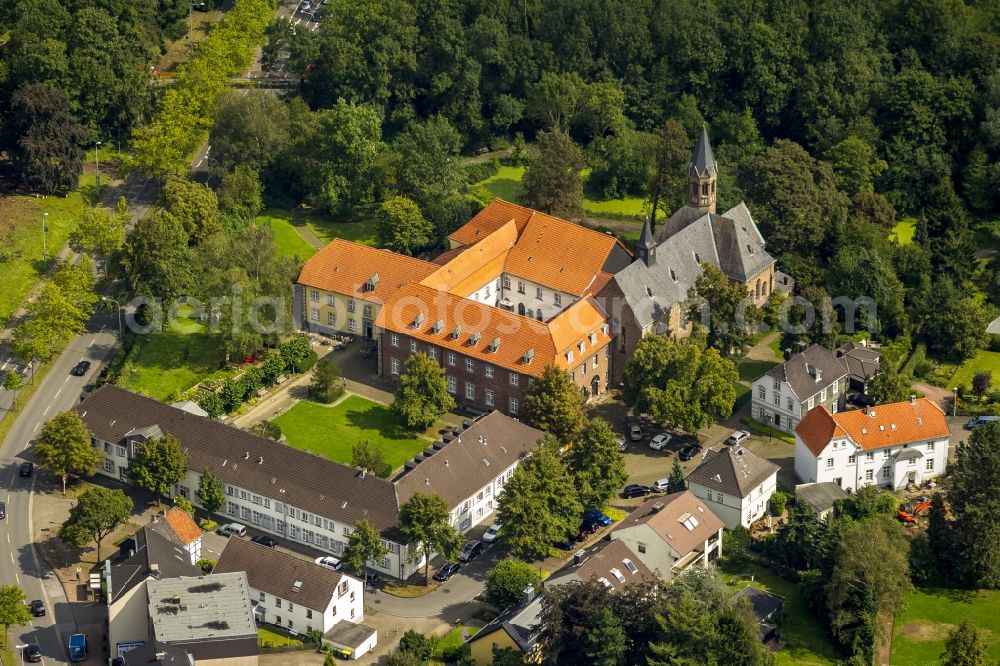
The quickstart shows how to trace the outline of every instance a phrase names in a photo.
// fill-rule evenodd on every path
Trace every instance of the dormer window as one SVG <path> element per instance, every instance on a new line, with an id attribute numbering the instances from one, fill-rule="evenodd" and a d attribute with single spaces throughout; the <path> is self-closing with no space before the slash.
<path id="1" fill-rule="evenodd" d="M 572 350 L 567 350 L 565 353 L 566 358 L 567 362 L 573 362 L 574 358 L 574 354 Z"/>
<path id="2" fill-rule="evenodd" d="M 592 332 L 587 335 L 591 345 L 595 345 L 597 342 L 597 338 L 596 333 Z"/>
<path id="3" fill-rule="evenodd" d="M 414 327 L 420 328 L 425 320 L 425 316 L 423 312 L 419 312 L 416 316 L 414 320 Z"/>
<path id="4" fill-rule="evenodd" d="M 754 253 L 754 251 L 751 245 L 747 244 L 746 247 L 748 254 L 753 255 Z"/>
<path id="5" fill-rule="evenodd" d="M 585 344 L 583 341 L 579 341 L 577 346 L 578 350 L 581 354 L 585 351 Z"/>
<path id="6" fill-rule="evenodd" d="M 451 336 L 453 340 L 457 340 L 460 336 L 462 332 L 462 328 L 459 324 L 453 331 L 451 335 Z"/>
<path id="7" fill-rule="evenodd" d="M 481 334 L 478 332 L 474 332 L 470 339 L 471 344 L 474 346 L 478 344 L 481 338 Z"/>
<path id="8" fill-rule="evenodd" d="M 432 328 L 432 333 L 436 334 L 440 333 L 443 328 L 444 324 L 443 319 L 438 319 L 435 323 Z"/>
<path id="9" fill-rule="evenodd" d="M 489 351 L 495 353 L 497 352 L 500 346 L 501 342 L 499 337 L 495 337 L 491 342 L 489 346 Z"/>
<path id="10" fill-rule="evenodd" d="M 375 273 L 371 278 L 369 278 L 365 285 L 365 290 L 370 292 L 375 290 L 376 287 L 379 282 L 380 278 L 379 274 Z"/>
<path id="11" fill-rule="evenodd" d="M 672 281 L 676 283 L 677 281 L 677 277 L 675 271 L 672 269 L 670 269 L 670 276 Z"/>
<path id="12" fill-rule="evenodd" d="M 533 359 L 535 354 L 535 350 L 533 348 L 529 348 L 523 355 L 523 360 L 525 364 L 530 363 Z"/>
<path id="13" fill-rule="evenodd" d="M 700 254 L 697 252 L 693 252 L 695 260 L 698 265 L 701 265 L 702 261 L 701 262 Z"/>

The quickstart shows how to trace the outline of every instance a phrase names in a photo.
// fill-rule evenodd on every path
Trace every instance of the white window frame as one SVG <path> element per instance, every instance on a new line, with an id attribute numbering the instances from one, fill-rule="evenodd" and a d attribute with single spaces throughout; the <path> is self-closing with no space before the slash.
<path id="1" fill-rule="evenodd" d="M 399 347 L 399 338 L 398 334 L 394 333 L 390 333 L 390 344 L 395 347 Z"/>
<path id="2" fill-rule="evenodd" d="M 395 358 L 390 359 L 391 374 L 395 375 L 399 374 L 400 367 L 399 360 Z"/>
<path id="3" fill-rule="evenodd" d="M 452 376 L 448 376 L 446 379 L 447 383 L 447 389 L 449 393 L 456 394 L 457 392 L 457 382 L 456 378 Z"/>

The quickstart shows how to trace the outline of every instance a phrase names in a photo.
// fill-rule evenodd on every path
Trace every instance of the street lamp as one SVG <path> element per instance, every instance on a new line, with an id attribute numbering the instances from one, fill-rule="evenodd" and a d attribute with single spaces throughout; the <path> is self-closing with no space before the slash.
<path id="1" fill-rule="evenodd" d="M 123 333 L 122 322 L 121 307 L 119 301 L 113 298 L 105 296 L 101 296 L 101 300 L 105 302 L 111 302 L 115 304 L 117 308 L 119 331 L 119 340 L 123 343 Z"/>
<path id="2" fill-rule="evenodd" d="M 772 439 L 772 432 L 774 417 L 769 413 L 766 417 L 768 427 L 769 443 Z"/>
<path id="3" fill-rule="evenodd" d="M 47 222 L 48 212 L 42 212 L 42 225 L 41 232 L 42 230 L 43 250 L 43 261 L 47 259 L 46 237 L 45 235 L 47 231 Z"/>
<path id="4" fill-rule="evenodd" d="M 22 666 L 23 666 L 24 662 L 24 651 L 28 646 L 28 644 L 20 644 L 15 646 L 15 649 L 17 649 L 20 655 L 20 659 Z"/>
<path id="5" fill-rule="evenodd" d="M 101 145 L 101 141 L 95 141 L 95 154 L 96 176 L 96 194 L 98 198 L 100 194 L 100 184 L 99 161 L 99 148 Z"/>
<path id="6" fill-rule="evenodd" d="M 954 394 L 953 405 L 953 419 L 957 414 L 958 390 L 958 386 L 951 388 Z"/>

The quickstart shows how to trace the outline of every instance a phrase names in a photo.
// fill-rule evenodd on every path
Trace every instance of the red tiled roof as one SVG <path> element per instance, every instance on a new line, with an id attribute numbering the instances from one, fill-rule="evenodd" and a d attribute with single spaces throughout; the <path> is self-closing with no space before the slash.
<path id="1" fill-rule="evenodd" d="M 869 408 L 831 414 L 823 407 L 817 407 L 810 411 L 796 428 L 796 433 L 814 455 L 819 455 L 833 437 L 846 436 L 864 450 L 872 450 L 950 436 L 950 431 L 943 411 L 936 403 L 925 398 L 915 400 L 881 405 Z"/>
<path id="2" fill-rule="evenodd" d="M 466 246 L 475 244 L 507 223 L 513 221 L 519 232 L 523 229 L 528 220 L 535 211 L 497 198 L 488 205 L 464 225 L 448 236 L 451 241 Z"/>
<path id="3" fill-rule="evenodd" d="M 376 302 L 383 302 L 404 285 L 424 279 L 440 267 L 435 264 L 385 250 L 362 245 L 341 239 L 335 239 L 306 261 L 297 282 L 303 285 L 341 294 L 355 294 L 360 298 Z M 365 285 L 377 272 L 379 279 L 373 291 L 365 291 Z"/>
<path id="4" fill-rule="evenodd" d="M 202 536 L 202 531 L 187 512 L 177 507 L 173 507 L 167 511 L 165 518 L 167 523 L 184 545 L 187 545 L 195 541 Z"/>

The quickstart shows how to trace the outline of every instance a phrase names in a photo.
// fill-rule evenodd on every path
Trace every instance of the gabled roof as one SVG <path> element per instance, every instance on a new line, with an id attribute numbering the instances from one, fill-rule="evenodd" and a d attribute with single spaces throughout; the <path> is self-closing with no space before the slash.
<path id="1" fill-rule="evenodd" d="M 717 171 L 717 163 L 711 146 L 706 127 L 703 125 L 688 168 L 695 171 L 699 175 L 707 175 Z"/>
<path id="2" fill-rule="evenodd" d="M 655 582 L 657 577 L 631 550 L 622 540 L 602 540 L 593 546 L 577 552 L 572 560 L 545 580 L 544 586 L 548 587 L 576 582 L 585 582 L 599 579 L 610 591 L 621 591 L 625 586 L 641 582 Z"/>
<path id="3" fill-rule="evenodd" d="M 236 537 L 230 537 L 227 542 L 212 574 L 245 571 L 250 586 L 259 591 L 288 600 L 323 614 L 337 594 L 337 588 L 346 575 L 288 553 Z"/>
<path id="4" fill-rule="evenodd" d="M 631 529 L 639 525 L 647 525 L 682 558 L 713 536 L 724 526 L 723 521 L 716 516 L 703 501 L 688 490 L 647 500 L 628 515 L 612 532 L 612 539 L 617 532 Z"/>
<path id="5" fill-rule="evenodd" d="M 473 245 L 494 232 L 508 222 L 512 222 L 516 225 L 518 232 L 526 225 L 528 220 L 535 211 L 501 199 L 496 198 L 463 226 L 447 236 L 453 243 L 466 246 Z"/>
<path id="6" fill-rule="evenodd" d="M 505 630 L 523 653 L 530 653 L 537 644 L 542 632 L 541 615 L 542 606 L 540 596 L 536 596 L 529 601 L 511 608 L 500 614 L 473 636 L 469 638 L 467 642 L 473 642 L 484 639 L 496 631 Z"/>
<path id="7" fill-rule="evenodd" d="M 202 537 L 202 531 L 187 512 L 177 507 L 171 507 L 162 518 L 157 519 L 149 525 L 149 528 L 178 545 L 187 546 Z"/>
<path id="8" fill-rule="evenodd" d="M 465 500 L 498 476 L 503 471 L 536 448 L 544 433 L 521 422 L 495 411 L 477 420 L 457 437 L 436 450 L 431 446 L 427 450 L 432 455 L 395 480 L 398 502 L 402 505 L 417 492 L 430 492 L 440 495 L 452 507 Z"/>
<path id="9" fill-rule="evenodd" d="M 796 428 L 796 434 L 814 455 L 819 455 L 834 436 L 847 436 L 860 448 L 867 451 L 949 437 L 951 433 L 944 412 L 934 401 L 924 398 L 901 402 L 879 405 L 875 407 L 831 414 L 823 407 L 817 407 L 810 411 Z"/>
<path id="10" fill-rule="evenodd" d="M 375 302 L 383 302 L 403 285 L 424 279 L 439 267 L 435 264 L 385 250 L 355 243 L 341 239 L 334 239 L 306 262 L 297 280 L 302 285 L 340 294 L 349 295 Z M 375 288 L 369 291 L 366 286 L 377 273 L 379 279 L 373 282 Z"/>
<path id="11" fill-rule="evenodd" d="M 133 551 L 131 555 L 121 556 L 122 551 L 107 560 L 105 566 L 110 568 L 110 588 L 109 592 L 111 604 L 118 601 L 122 596 L 154 574 L 160 577 L 197 576 L 202 574 L 201 570 L 191 562 L 190 554 L 183 550 L 166 538 L 144 526 L 131 537 L 131 541 L 123 543 L 124 548 L 132 547 Z"/>
<path id="12" fill-rule="evenodd" d="M 420 280 L 420 284 L 463 297 L 477 290 L 487 283 L 497 278 L 503 271 L 504 264 L 517 239 L 518 230 L 513 222 L 507 222 L 475 244 L 464 251 Z"/>
<path id="13" fill-rule="evenodd" d="M 690 483 L 696 483 L 709 489 L 742 498 L 746 497 L 768 479 L 779 471 L 779 466 L 740 446 L 725 446 L 722 450 L 715 452 L 710 451 L 704 461 L 685 479 Z"/>
<path id="14" fill-rule="evenodd" d="M 837 355 L 845 361 L 849 375 L 853 378 L 861 380 L 867 380 L 875 375 L 879 371 L 881 354 L 878 350 L 852 342 L 848 342 L 836 350 Z"/>
<path id="15" fill-rule="evenodd" d="M 794 355 L 783 363 L 768 370 L 767 376 L 787 383 L 792 393 L 801 403 L 832 383 L 846 376 L 847 370 L 845 363 L 833 352 L 818 344 L 814 344 L 803 351 Z"/>

